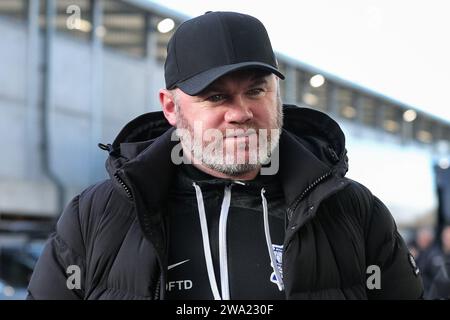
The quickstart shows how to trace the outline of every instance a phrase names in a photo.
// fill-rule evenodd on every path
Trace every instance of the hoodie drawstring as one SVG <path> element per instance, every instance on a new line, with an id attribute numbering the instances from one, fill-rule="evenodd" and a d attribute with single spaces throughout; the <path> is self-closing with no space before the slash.
<path id="1" fill-rule="evenodd" d="M 200 222 L 201 226 L 202 236 L 203 245 L 207 268 L 208 276 L 212 292 L 215 300 L 221 300 L 221 297 L 219 293 L 217 283 L 215 277 L 214 269 L 212 259 L 207 223 L 202 193 L 200 188 L 194 181 L 193 185 L 196 191 L 196 195 L 199 213 Z"/>
<path id="2" fill-rule="evenodd" d="M 222 293 L 222 300 L 230 300 L 229 283 L 228 267 L 227 250 L 227 221 L 231 199 L 231 189 L 232 185 L 228 185 L 230 186 L 225 186 L 224 197 L 222 203 L 220 216 L 219 223 L 219 246 L 220 268 L 221 285 Z"/>
<path id="3" fill-rule="evenodd" d="M 200 187 L 193 181 L 194 188 L 195 188 L 201 228 L 204 252 L 210 286 L 215 300 L 230 300 L 227 246 L 227 222 L 231 199 L 231 191 L 232 185 L 225 186 L 224 197 L 222 202 L 219 223 L 219 256 L 220 270 L 221 288 L 222 296 L 219 292 L 214 270 L 210 245 L 207 221 L 202 192 Z M 261 192 L 264 222 L 264 229 L 267 247 L 272 267 L 277 279 L 277 284 L 280 291 L 284 289 L 282 278 L 276 262 L 273 246 L 271 241 L 268 217 L 268 210 L 267 201 L 264 195 L 265 191 L 262 187 Z"/>

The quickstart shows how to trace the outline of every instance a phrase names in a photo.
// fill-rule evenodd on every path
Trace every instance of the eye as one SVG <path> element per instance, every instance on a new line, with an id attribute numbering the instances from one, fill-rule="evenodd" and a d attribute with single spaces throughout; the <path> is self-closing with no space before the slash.
<path id="1" fill-rule="evenodd" d="M 252 88 L 254 89 L 250 89 L 247 93 L 248 95 L 257 97 L 258 96 L 262 95 L 265 91 L 263 88 Z"/>
<path id="2" fill-rule="evenodd" d="M 206 98 L 207 101 L 214 102 L 219 102 L 226 99 L 227 98 L 225 94 L 215 94 L 213 95 L 212 95 Z"/>

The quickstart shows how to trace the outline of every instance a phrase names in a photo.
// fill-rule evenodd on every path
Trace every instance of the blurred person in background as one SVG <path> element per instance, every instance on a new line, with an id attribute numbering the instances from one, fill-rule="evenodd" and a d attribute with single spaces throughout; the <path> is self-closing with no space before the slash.
<path id="1" fill-rule="evenodd" d="M 425 297 L 427 297 L 430 287 L 431 283 L 436 275 L 439 268 L 440 255 L 440 251 L 439 247 L 435 242 L 435 233 L 433 229 L 428 226 L 418 228 L 415 239 L 416 248 L 417 252 L 416 263 L 421 273 L 423 282 L 424 288 Z"/>
<path id="2" fill-rule="evenodd" d="M 106 164 L 110 179 L 89 187 L 69 203 L 37 264 L 28 289 L 30 299 L 359 299 L 418 299 L 423 293 L 420 275 L 389 211 L 383 203 L 364 186 L 345 177 L 348 167 L 344 135 L 338 124 L 326 114 L 310 109 L 282 105 L 279 81 L 285 77 L 280 71 L 265 28 L 259 20 L 248 15 L 230 12 L 210 12 L 182 23 L 169 41 L 165 66 L 166 87 L 159 94 L 163 111 L 141 115 L 125 126 L 111 145 L 101 145 L 110 153 Z M 213 134 L 207 138 L 206 132 L 220 135 L 216 140 Z M 250 162 L 255 149 L 259 155 Z M 256 137 L 258 144 L 252 145 L 250 140 Z M 268 140 L 261 139 L 266 132 Z"/>
<path id="3" fill-rule="evenodd" d="M 441 255 L 433 258 L 436 267 L 435 276 L 430 284 L 429 289 L 426 293 L 426 298 L 433 299 L 450 299 L 450 225 L 443 228 L 441 235 L 441 247 L 442 251 Z"/>

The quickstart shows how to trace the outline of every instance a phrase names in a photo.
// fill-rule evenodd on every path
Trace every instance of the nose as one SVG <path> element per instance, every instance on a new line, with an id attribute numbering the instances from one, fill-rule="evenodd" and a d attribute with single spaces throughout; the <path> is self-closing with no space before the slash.
<path id="1" fill-rule="evenodd" d="M 225 121 L 229 123 L 238 124 L 243 124 L 249 121 L 253 118 L 253 114 L 250 107 L 249 103 L 245 101 L 242 97 L 238 96 L 232 102 L 228 110 L 225 115 Z"/>

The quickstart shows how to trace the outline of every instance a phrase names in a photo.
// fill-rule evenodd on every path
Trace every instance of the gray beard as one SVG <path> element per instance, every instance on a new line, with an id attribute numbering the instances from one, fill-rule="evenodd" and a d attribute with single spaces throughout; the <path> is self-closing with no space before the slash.
<path id="1" fill-rule="evenodd" d="M 183 129 L 179 135 L 184 151 L 190 153 L 195 159 L 200 161 L 205 166 L 217 172 L 230 176 L 237 176 L 257 170 L 263 165 L 269 163 L 274 150 L 278 147 L 283 121 L 282 105 L 280 100 L 277 107 L 276 119 L 273 120 L 275 127 L 274 129 L 278 129 L 275 135 L 268 134 L 267 139 L 267 144 L 262 148 L 266 150 L 260 154 L 258 146 L 258 154 L 255 163 L 232 163 L 231 161 L 227 161 L 227 156 L 225 153 L 220 156 L 218 156 L 212 152 L 205 152 L 205 143 L 199 140 L 196 144 L 194 140 L 194 130 L 184 117 L 178 105 L 176 105 L 177 117 L 177 129 Z M 190 147 L 189 149 L 187 141 L 194 141 L 194 143 L 190 143 Z M 185 137 L 186 133 L 190 135 L 190 137 Z M 257 132 L 257 129 L 253 129 Z"/>

